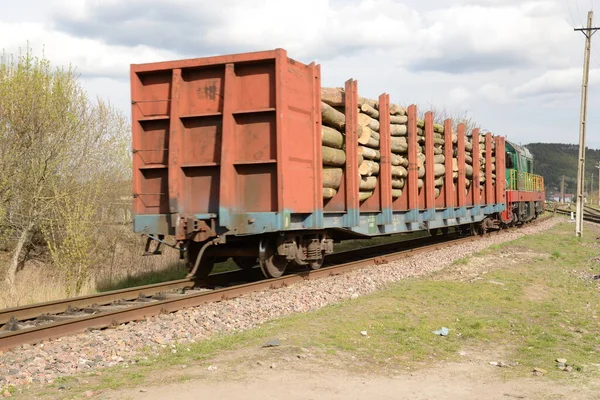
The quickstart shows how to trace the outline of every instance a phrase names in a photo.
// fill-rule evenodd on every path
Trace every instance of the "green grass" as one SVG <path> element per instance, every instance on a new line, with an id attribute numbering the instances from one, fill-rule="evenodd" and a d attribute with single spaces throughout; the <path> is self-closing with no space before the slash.
<path id="1" fill-rule="evenodd" d="M 282 337 L 282 349 L 308 348 L 324 360 L 347 358 L 346 368 L 358 372 L 377 372 L 383 374 L 390 371 L 431 366 L 432 362 L 459 361 L 458 351 L 465 348 L 486 355 L 491 350 L 500 349 L 504 355 L 499 361 L 518 363 L 517 367 L 497 369 L 508 377 L 529 377 L 534 367 L 546 369 L 550 379 L 576 379 L 580 382 L 599 378 L 598 368 L 590 367 L 600 358 L 599 282 L 590 278 L 600 270 L 594 259 L 600 252 L 600 245 L 594 243 L 600 228 L 588 228 L 582 240 L 575 238 L 572 224 L 562 223 L 545 233 L 523 237 L 513 242 L 495 245 L 483 252 L 458 260 L 455 265 L 486 265 L 487 273 L 477 280 L 465 281 L 450 280 L 445 270 L 424 278 L 404 280 L 376 293 L 325 307 L 316 311 L 294 315 L 269 322 L 258 328 L 243 333 L 218 337 L 191 345 L 179 346 L 176 355 L 168 352 L 127 369 L 115 368 L 105 372 L 96 382 L 80 386 L 77 391 L 93 390 L 149 384 L 158 371 L 182 365 L 207 365 L 214 356 L 236 349 L 256 348 L 268 338 Z M 568 374 L 557 369 L 554 360 L 558 357 L 566 358 L 574 368 L 574 373 Z M 447 337 L 436 336 L 431 332 L 442 327 L 451 329 Z M 360 331 L 368 331 L 368 337 L 361 336 Z M 170 379 L 190 379 L 184 375 Z M 522 261 L 517 263 L 507 262 L 517 258 Z"/>

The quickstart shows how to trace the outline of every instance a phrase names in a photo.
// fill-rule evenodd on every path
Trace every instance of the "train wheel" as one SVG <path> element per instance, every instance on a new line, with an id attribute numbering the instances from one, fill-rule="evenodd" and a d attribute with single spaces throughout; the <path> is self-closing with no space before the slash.
<path id="1" fill-rule="evenodd" d="M 439 231 L 438 228 L 433 228 L 431 229 L 430 230 L 430 235 L 434 237 L 437 236 Z"/>
<path id="2" fill-rule="evenodd" d="M 321 268 L 323 265 L 324 261 L 324 257 L 321 257 L 319 260 L 313 261 L 308 264 L 309 269 L 313 270 L 317 270 Z"/>
<path id="3" fill-rule="evenodd" d="M 264 276 L 268 278 L 276 278 L 282 276 L 286 268 L 288 263 L 285 256 L 276 255 L 275 252 L 274 247 L 270 241 L 263 239 L 259 245 L 259 264 Z"/>
<path id="4" fill-rule="evenodd" d="M 257 259 L 258 258 L 252 257 L 232 257 L 233 260 L 238 267 L 243 270 L 247 270 L 251 269 L 257 265 L 258 264 Z"/>

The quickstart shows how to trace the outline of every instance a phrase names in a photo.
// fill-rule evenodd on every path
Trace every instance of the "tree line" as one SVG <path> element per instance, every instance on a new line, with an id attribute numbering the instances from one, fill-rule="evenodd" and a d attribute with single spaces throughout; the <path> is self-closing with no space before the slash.
<path id="1" fill-rule="evenodd" d="M 0 246 L 11 253 L 5 276 L 6 285 L 13 288 L 18 270 L 23 266 L 36 246 L 42 247 L 48 261 L 63 273 L 68 283 L 66 289 L 67 296 L 78 294 L 92 267 L 104 250 L 111 233 L 107 219 L 113 214 L 105 210 L 121 197 L 130 194 L 131 165 L 130 150 L 130 127 L 127 118 L 110 104 L 100 99 L 92 99 L 85 91 L 74 68 L 53 67 L 47 58 L 34 56 L 31 49 L 27 49 L 16 54 L 2 53 L 0 60 L 0 188 Z"/>

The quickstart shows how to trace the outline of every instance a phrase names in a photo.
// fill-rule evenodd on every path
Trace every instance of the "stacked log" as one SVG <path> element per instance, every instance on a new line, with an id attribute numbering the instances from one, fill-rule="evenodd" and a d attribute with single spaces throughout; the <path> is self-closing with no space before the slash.
<path id="1" fill-rule="evenodd" d="M 360 176 L 360 201 L 371 198 L 378 183 L 380 168 L 380 116 L 378 108 L 378 102 L 370 99 L 360 98 L 359 102 L 358 117 L 359 133 L 358 142 L 358 153 L 362 158 L 359 163 L 358 172 Z M 408 173 L 408 144 L 406 139 L 408 119 L 404 108 L 394 105 L 390 105 L 390 126 L 392 155 L 391 159 L 392 181 L 392 197 L 397 198 L 401 196 Z"/>
<path id="2" fill-rule="evenodd" d="M 446 172 L 445 163 L 445 134 L 443 125 L 433 123 L 433 145 L 434 155 L 433 159 L 434 165 L 433 172 L 434 170 L 434 190 L 435 198 L 438 198 L 442 192 L 444 184 L 444 177 Z M 424 135 L 424 127 L 425 125 L 423 120 L 418 120 L 417 127 L 418 143 L 423 142 L 422 150 L 425 148 L 426 141 Z M 417 155 L 424 160 L 423 171 L 421 171 L 421 166 L 419 166 L 419 178 L 424 180 L 425 176 L 425 171 L 424 171 L 427 160 L 425 160 L 425 157 L 422 153 Z M 422 174 L 424 178 L 420 178 Z"/>
<path id="3" fill-rule="evenodd" d="M 345 125 L 345 94 L 343 88 L 321 88 L 323 172 L 323 195 L 325 199 L 335 197 L 343 179 L 346 158 Z M 358 154 L 359 198 L 361 202 L 372 196 L 378 184 L 381 157 L 380 146 L 380 120 L 378 100 L 358 97 L 358 142 L 352 145 L 357 146 Z M 408 174 L 408 117 L 405 109 L 395 104 L 390 104 L 389 110 L 392 182 L 392 198 L 396 199 L 402 195 Z M 433 124 L 433 151 L 435 199 L 441 195 L 445 181 L 444 177 L 447 172 L 445 166 L 445 134 L 443 125 Z M 426 178 L 425 133 L 425 124 L 423 119 L 417 119 L 417 147 L 418 191 L 422 190 Z M 466 136 L 465 141 L 465 185 L 467 194 L 472 184 L 473 174 L 473 145 L 471 136 Z M 457 134 L 452 134 L 452 174 L 455 187 L 458 181 Z M 485 135 L 480 135 L 479 155 L 481 189 L 485 182 Z M 492 164 L 492 182 L 495 186 L 495 164 Z M 491 155 L 495 156 L 494 141 Z"/>
<path id="4" fill-rule="evenodd" d="M 321 103 L 322 125 L 321 133 L 322 141 L 322 160 L 323 167 L 322 171 L 323 189 L 323 199 L 331 199 L 337 194 L 343 178 L 343 169 L 346 162 L 345 141 L 345 137 L 343 133 L 345 128 L 345 115 L 333 107 L 323 102 Z"/>
<path id="5" fill-rule="evenodd" d="M 486 167 L 485 158 L 486 154 L 485 139 L 485 135 L 480 135 L 479 138 L 480 167 L 480 191 L 484 190 L 486 179 Z M 496 181 L 495 168 L 495 143 L 492 136 L 491 148 L 492 152 L 491 158 L 492 164 L 491 168 L 492 170 L 492 186 L 494 186 Z"/>

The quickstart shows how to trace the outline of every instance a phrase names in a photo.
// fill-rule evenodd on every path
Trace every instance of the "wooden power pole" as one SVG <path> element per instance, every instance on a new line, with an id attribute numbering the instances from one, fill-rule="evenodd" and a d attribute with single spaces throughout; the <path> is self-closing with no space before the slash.
<path id="1" fill-rule="evenodd" d="M 587 28 L 576 28 L 573 30 L 583 32 L 586 37 L 583 72 L 580 121 L 579 140 L 579 156 L 578 163 L 577 186 L 576 221 L 576 236 L 581 238 L 583 227 L 583 201 L 585 157 L 585 139 L 588 85 L 591 42 L 592 35 L 596 32 L 597 28 L 592 27 L 593 11 L 588 11 Z"/>
<path id="2" fill-rule="evenodd" d="M 565 203 L 565 177 L 563 174 L 561 181 L 561 197 L 560 201 L 561 203 Z"/>

